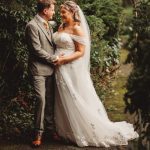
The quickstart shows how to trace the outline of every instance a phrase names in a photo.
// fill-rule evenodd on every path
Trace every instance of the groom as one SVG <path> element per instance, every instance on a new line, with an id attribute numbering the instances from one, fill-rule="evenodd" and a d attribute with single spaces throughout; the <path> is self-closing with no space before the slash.
<path id="1" fill-rule="evenodd" d="M 32 78 L 34 90 L 35 90 L 36 97 L 35 118 L 35 136 L 33 142 L 32 140 L 32 145 L 35 146 L 40 146 L 41 144 L 41 140 L 43 132 L 46 128 L 51 134 L 51 135 L 55 133 L 54 120 L 54 75 L 53 73 L 54 71 L 52 63 L 56 61 L 57 61 L 58 58 L 54 55 L 54 44 L 52 40 L 52 29 L 49 24 L 48 21 L 52 19 L 55 13 L 54 8 L 55 10 L 55 0 L 38 0 L 37 3 L 37 9 L 38 13 L 37 14 L 27 25 L 25 30 L 26 38 L 27 43 L 29 51 L 29 61 L 28 59 L 29 72 Z"/>

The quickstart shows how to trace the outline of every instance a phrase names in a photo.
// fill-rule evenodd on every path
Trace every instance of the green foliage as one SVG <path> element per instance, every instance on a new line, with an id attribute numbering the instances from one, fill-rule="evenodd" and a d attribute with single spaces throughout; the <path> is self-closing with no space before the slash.
<path id="1" fill-rule="evenodd" d="M 3 99 L 1 102 L 1 107 L 0 105 L 1 111 L 0 116 L 1 114 L 0 123 L 0 132 L 3 136 L 4 134 L 9 136 L 10 134 L 15 135 L 15 134 L 20 135 L 22 131 L 23 132 L 29 129 L 32 129 L 33 127 L 33 120 L 34 104 L 35 106 L 33 99 L 32 98 L 32 102 L 29 96 L 26 95 L 21 94 L 16 97 L 10 100 L 6 99 Z"/>
<path id="2" fill-rule="evenodd" d="M 121 7 L 121 2 L 116 0 L 110 1 L 112 0 L 97 0 L 91 1 L 89 0 L 88 2 L 86 1 L 84 5 L 83 10 L 85 13 L 87 17 L 88 22 L 90 26 L 92 41 L 92 42 L 91 63 L 92 67 L 99 67 L 101 71 L 105 72 L 107 70 L 111 69 L 111 66 L 118 64 L 119 54 L 120 44 L 118 39 L 119 27 L 119 18 L 122 10 Z"/>
<path id="3" fill-rule="evenodd" d="M 31 87 L 29 83 L 27 72 L 27 67 L 28 51 L 26 45 L 24 33 L 26 23 L 30 20 L 35 13 L 35 9 L 32 4 L 28 9 L 28 5 L 23 5 L 23 2 L 19 3 L 15 1 L 8 1 L 8 3 L 0 3 L 0 45 L 0 81 L 1 81 L 0 86 L 0 110 L 1 108 L 0 117 L 1 115 L 0 124 L 0 132 L 6 133 L 11 131 L 15 126 L 21 129 L 31 125 L 31 119 L 33 115 L 32 111 L 29 112 L 28 109 L 23 108 L 20 103 L 23 99 L 19 97 L 25 92 L 24 97 L 24 104 L 29 98 L 34 101 Z M 28 106 L 31 107 L 32 105 Z"/>
<path id="4" fill-rule="evenodd" d="M 121 25 L 120 31 L 120 35 L 122 36 L 120 36 L 122 44 L 122 48 L 123 47 L 131 52 L 133 48 L 136 43 L 135 42 L 134 36 L 133 25 L 134 14 L 133 13 L 133 7 L 125 7 L 120 18 L 120 27 Z M 128 57 L 125 63 L 128 63 L 132 61 L 131 55 L 128 55 Z"/>
<path id="5" fill-rule="evenodd" d="M 124 8 L 120 18 L 120 27 L 121 25 L 120 34 L 122 35 L 126 35 L 130 34 L 131 31 L 133 27 L 132 23 L 133 19 L 133 8 L 131 7 L 126 7 L 128 8 Z"/>
<path id="6" fill-rule="evenodd" d="M 12 97 L 16 90 L 17 92 L 18 90 L 18 85 L 23 84 L 25 84 L 21 81 L 24 81 L 27 76 L 27 67 L 28 51 L 25 43 L 25 39 L 24 32 L 26 23 L 31 19 L 31 17 L 35 11 L 33 7 L 27 9 L 27 6 L 17 4 L 17 2 L 13 9 L 9 6 L 5 5 L 2 2 L 0 5 L 0 21 L 1 19 L 0 26 L 0 48 L 1 46 L 0 55 L 0 71 L 1 69 L 0 75 L 3 81 L 3 83 L 5 82 L 7 87 L 8 88 L 3 91 L 11 91 L 10 97 L 11 95 Z M 5 95 L 2 91 L 0 95 Z"/>
<path id="7" fill-rule="evenodd" d="M 139 3 L 138 4 L 134 11 L 138 13 L 136 18 L 136 14 L 133 20 L 133 28 L 134 34 L 133 38 L 134 44 L 132 47 L 130 54 L 130 57 L 133 62 L 134 66 L 133 70 L 128 80 L 127 89 L 128 90 L 125 96 L 125 101 L 127 106 L 126 110 L 130 112 L 131 114 L 136 113 L 138 117 L 136 121 L 137 128 L 141 131 L 141 139 L 147 138 L 147 141 L 149 141 L 150 135 L 150 86 L 149 88 L 150 82 L 150 59 L 149 61 L 150 55 L 150 49 L 149 44 L 150 46 L 150 39 L 149 41 L 150 35 L 150 6 L 150 0 L 144 0 Z"/>
<path id="8" fill-rule="evenodd" d="M 119 59 L 120 51 L 119 53 L 120 46 L 120 42 L 118 37 L 120 26 L 119 28 L 120 22 L 120 18 L 122 10 L 121 3 L 121 1 L 115 0 L 78 0 L 77 2 L 79 3 L 82 9 L 86 16 L 88 23 L 90 27 L 92 44 L 91 47 L 91 68 L 92 78 L 96 89 L 98 94 L 102 100 L 106 99 L 104 97 L 106 90 L 108 90 L 108 83 L 105 85 L 106 82 L 104 81 L 105 79 L 104 75 L 110 73 L 114 65 L 118 64 L 119 63 Z"/>

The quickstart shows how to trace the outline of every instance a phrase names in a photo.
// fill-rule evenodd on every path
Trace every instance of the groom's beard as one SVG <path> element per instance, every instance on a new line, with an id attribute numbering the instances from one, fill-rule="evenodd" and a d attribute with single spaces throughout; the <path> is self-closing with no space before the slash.
<path id="1" fill-rule="evenodd" d="M 50 17 L 48 21 L 55 20 L 56 17 L 54 15 Z"/>

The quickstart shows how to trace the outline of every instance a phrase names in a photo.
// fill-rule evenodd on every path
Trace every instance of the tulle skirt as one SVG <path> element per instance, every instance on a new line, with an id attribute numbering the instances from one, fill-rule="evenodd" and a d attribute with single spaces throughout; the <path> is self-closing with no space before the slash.
<path id="1" fill-rule="evenodd" d="M 58 67 L 55 74 L 56 78 L 56 93 L 55 114 L 55 118 L 56 128 L 59 135 L 66 139 L 68 139 L 76 144 L 81 147 L 88 146 L 105 147 L 121 145 L 127 145 L 129 140 L 137 138 L 138 136 L 137 132 L 134 131 L 133 125 L 125 121 L 119 122 L 114 122 L 110 121 L 108 117 L 105 109 L 101 101 L 97 95 L 95 90 L 91 79 L 90 74 L 84 67 L 82 64 L 82 58 L 74 61 L 68 64 Z"/>

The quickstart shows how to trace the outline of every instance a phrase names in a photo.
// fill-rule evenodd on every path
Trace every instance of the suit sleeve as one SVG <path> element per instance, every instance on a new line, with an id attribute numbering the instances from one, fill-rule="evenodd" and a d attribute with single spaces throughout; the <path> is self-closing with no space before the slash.
<path id="1" fill-rule="evenodd" d="M 41 44 L 39 39 L 38 30 L 36 27 L 30 24 L 29 23 L 26 27 L 25 34 L 26 34 L 26 38 L 28 46 L 32 49 L 33 53 L 40 58 L 45 60 L 49 63 L 53 62 L 51 60 L 51 58 L 52 56 L 47 52 L 43 49 L 41 48 Z"/>

